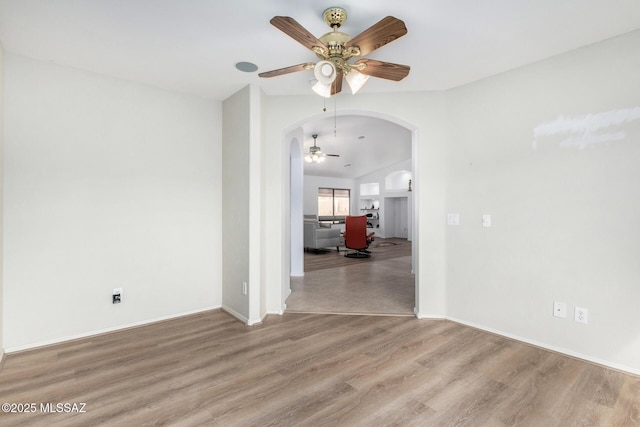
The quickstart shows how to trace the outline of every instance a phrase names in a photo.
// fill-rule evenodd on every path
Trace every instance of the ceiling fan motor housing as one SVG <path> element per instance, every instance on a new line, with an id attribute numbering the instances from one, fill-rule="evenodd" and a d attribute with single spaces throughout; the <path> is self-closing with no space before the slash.
<path id="1" fill-rule="evenodd" d="M 345 47 L 346 43 L 352 39 L 348 34 L 338 31 L 333 31 L 323 35 L 318 39 L 321 41 L 327 46 L 328 50 L 327 56 L 332 57 L 338 56 L 339 57 L 344 57 Z"/>
<path id="2" fill-rule="evenodd" d="M 338 58 L 347 59 L 354 54 L 346 50 L 345 51 L 345 46 L 352 38 L 351 36 L 338 30 L 347 19 L 347 13 L 345 9 L 337 7 L 332 7 L 327 9 L 323 13 L 323 19 L 325 23 L 331 27 L 334 30 L 325 34 L 318 39 L 326 45 L 328 52 L 324 52 L 324 56 L 319 54 L 324 59 L 333 59 Z"/>
<path id="3" fill-rule="evenodd" d="M 323 13 L 323 18 L 324 22 L 332 28 L 338 28 L 346 21 L 347 17 L 347 13 L 345 9 L 338 7 L 331 7 L 326 9 Z"/>

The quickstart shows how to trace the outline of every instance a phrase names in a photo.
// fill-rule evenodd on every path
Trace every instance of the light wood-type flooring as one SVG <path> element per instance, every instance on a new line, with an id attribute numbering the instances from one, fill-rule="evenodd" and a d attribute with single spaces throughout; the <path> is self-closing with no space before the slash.
<path id="1" fill-rule="evenodd" d="M 1 426 L 137 426 L 141 425 L 276 426 L 632 426 L 640 424 L 640 379 L 445 320 L 420 320 L 410 317 L 287 313 L 268 316 L 262 324 L 249 327 L 222 311 L 212 311 L 16 354 L 8 354 L 0 374 L 0 402 L 36 403 L 37 413 L 0 413 Z M 40 413 L 40 403 L 85 403 L 84 413 Z"/>
<path id="2" fill-rule="evenodd" d="M 304 277 L 291 277 L 292 294 L 286 299 L 287 311 L 322 313 L 343 313 L 413 315 L 415 304 L 415 276 L 411 271 L 411 242 L 404 239 L 393 238 L 385 239 L 377 238 L 370 247 L 372 257 L 364 259 L 346 258 L 343 251 L 338 252 L 334 249 L 320 252 L 306 252 L 304 256 Z"/>

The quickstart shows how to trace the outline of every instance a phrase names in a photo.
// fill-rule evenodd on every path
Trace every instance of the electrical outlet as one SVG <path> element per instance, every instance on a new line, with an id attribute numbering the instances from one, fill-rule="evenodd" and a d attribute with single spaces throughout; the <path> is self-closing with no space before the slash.
<path id="1" fill-rule="evenodd" d="M 577 307 L 576 305 L 574 313 L 574 321 L 577 322 L 585 324 L 589 323 L 588 322 L 588 310 L 587 308 Z"/>
<path id="2" fill-rule="evenodd" d="M 247 295 L 248 293 L 248 285 L 246 281 L 243 281 L 242 284 L 242 293 L 243 295 Z"/>
<path id="3" fill-rule="evenodd" d="M 121 288 L 114 288 L 112 294 L 112 304 L 122 303 L 122 297 L 123 289 Z"/>
<path id="4" fill-rule="evenodd" d="M 562 318 L 566 318 L 566 303 L 562 302 L 554 302 L 553 314 L 555 317 Z"/>

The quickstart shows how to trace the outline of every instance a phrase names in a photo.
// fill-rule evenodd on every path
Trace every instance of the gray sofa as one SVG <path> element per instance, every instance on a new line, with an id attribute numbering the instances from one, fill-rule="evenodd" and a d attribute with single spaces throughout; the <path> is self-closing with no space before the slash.
<path id="1" fill-rule="evenodd" d="M 339 251 L 339 246 L 341 241 L 339 229 L 332 229 L 330 225 L 326 226 L 319 222 L 316 215 L 304 215 L 304 245 L 305 249 L 310 249 L 317 250 L 334 247 Z"/>

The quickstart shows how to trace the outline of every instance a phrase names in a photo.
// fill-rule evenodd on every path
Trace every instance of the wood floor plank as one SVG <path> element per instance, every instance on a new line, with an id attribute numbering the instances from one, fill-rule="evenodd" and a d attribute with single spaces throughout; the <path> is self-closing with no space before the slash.
<path id="1" fill-rule="evenodd" d="M 633 378 L 629 379 L 626 375 L 622 374 L 625 378 L 617 400 L 614 406 L 614 410 L 610 415 L 610 419 L 607 421 L 608 425 L 623 426 L 627 426 L 640 425 L 640 378 Z"/>
<path id="2" fill-rule="evenodd" d="M 86 403 L 86 413 L 0 413 L 0 426 L 172 425 L 273 426 L 313 425 L 366 426 L 480 425 L 485 426 L 559 426 L 576 425 L 627 426 L 640 425 L 640 378 L 553 353 L 449 321 L 383 316 L 350 316 L 286 313 L 281 316 L 268 316 L 262 324 L 248 327 L 219 310 L 8 355 L 0 374 L 0 402 Z"/>

